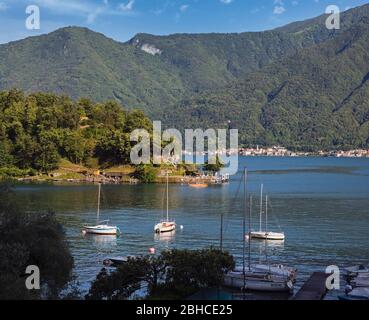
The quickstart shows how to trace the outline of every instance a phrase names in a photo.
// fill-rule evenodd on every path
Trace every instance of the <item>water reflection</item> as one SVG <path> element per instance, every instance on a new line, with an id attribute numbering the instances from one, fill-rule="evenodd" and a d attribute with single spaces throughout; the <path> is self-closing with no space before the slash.
<path id="1" fill-rule="evenodd" d="M 176 232 L 174 229 L 172 232 L 160 233 L 155 233 L 154 237 L 155 243 L 159 243 L 158 242 L 168 246 L 170 244 L 175 242 L 175 238 Z"/>
<path id="2" fill-rule="evenodd" d="M 243 198 L 239 186 L 242 181 L 242 169 L 238 174 L 232 177 L 230 185 L 211 187 L 199 190 L 180 185 L 170 185 L 170 216 L 184 226 L 184 232 L 178 228 L 175 234 L 154 235 L 153 226 L 162 217 L 163 199 L 166 185 L 107 185 L 102 187 L 102 216 L 107 217 L 123 231 L 121 238 L 81 237 L 81 227 L 85 222 L 96 220 L 96 185 L 19 185 L 16 189 L 20 204 L 26 207 L 27 211 L 53 210 L 65 228 L 67 236 L 75 261 L 75 271 L 80 282 L 87 288 L 100 269 L 102 261 L 109 255 L 119 256 L 147 254 L 148 248 L 155 247 L 158 253 L 163 249 L 169 248 L 188 249 L 199 249 L 219 245 L 220 233 L 220 216 L 224 215 L 224 248 L 234 255 L 239 265 L 242 261 L 243 243 L 242 231 L 243 209 Z M 251 258 L 254 263 L 259 260 L 296 267 L 299 271 L 297 287 L 315 271 L 322 271 L 329 265 L 347 266 L 352 264 L 367 263 L 369 259 L 368 243 L 369 215 L 369 159 L 299 158 L 240 158 L 240 170 L 246 165 L 250 170 L 248 192 L 253 195 L 257 205 L 260 192 L 260 184 L 263 183 L 273 203 L 269 224 L 272 231 L 281 226 L 286 235 L 286 242 L 267 241 L 267 254 L 264 241 L 252 241 Z M 258 230 L 258 219 L 254 218 L 252 228 Z M 276 174 L 265 170 L 283 170 L 282 174 Z M 314 170 L 300 170 L 305 168 Z"/>
<path id="3" fill-rule="evenodd" d="M 117 236 L 115 235 L 101 235 L 85 234 L 83 235 L 82 235 L 85 240 L 96 246 L 97 249 L 102 250 L 110 250 L 117 246 Z"/>

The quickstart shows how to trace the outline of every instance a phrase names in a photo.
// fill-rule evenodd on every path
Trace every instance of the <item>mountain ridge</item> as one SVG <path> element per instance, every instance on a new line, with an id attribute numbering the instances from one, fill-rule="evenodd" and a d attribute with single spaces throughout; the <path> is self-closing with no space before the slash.
<path id="1" fill-rule="evenodd" d="M 179 34 L 161 36 L 139 33 L 127 42 L 119 42 L 83 27 L 65 27 L 49 34 L 0 45 L 0 89 L 18 88 L 27 92 L 43 91 L 69 95 L 74 99 L 85 96 L 95 101 L 116 100 L 129 109 L 142 109 L 152 118 L 165 120 L 166 124 L 181 127 L 188 124 L 222 126 L 231 118 L 240 129 L 242 143 L 249 144 L 278 143 L 308 147 L 308 144 L 318 144 L 294 127 L 289 131 L 275 129 L 278 120 L 288 128 L 289 111 L 297 117 L 294 107 L 304 104 L 317 114 L 323 114 L 318 106 L 323 105 L 324 121 L 310 115 L 310 126 L 320 125 L 329 117 L 328 106 L 333 98 L 330 91 L 335 84 L 325 76 L 324 71 L 338 78 L 335 91 L 345 90 L 347 100 L 342 98 L 340 107 L 337 101 L 334 108 L 346 110 L 355 100 L 356 106 L 348 108 L 356 115 L 348 126 L 358 138 L 356 142 L 350 142 L 341 135 L 336 140 L 331 137 L 326 139 L 326 147 L 348 145 L 352 146 L 365 145 L 366 129 L 359 129 L 355 121 L 366 128 L 367 109 L 365 72 L 369 72 L 369 67 L 363 61 L 360 68 L 350 69 L 340 63 L 340 59 L 333 59 L 331 48 L 336 48 L 334 54 L 354 68 L 356 59 L 361 60 L 366 47 L 358 39 L 358 31 L 368 33 L 364 27 L 369 20 L 369 4 L 343 12 L 341 16 L 341 30 L 328 30 L 325 26 L 325 15 L 275 29 L 260 32 Z M 348 72 L 344 76 L 325 66 L 329 61 Z M 308 130 L 306 121 L 296 119 L 294 125 Z M 282 94 L 288 109 L 277 105 Z M 306 98 L 295 98 L 297 92 L 305 93 Z M 315 100 L 314 91 L 321 93 L 321 100 Z M 343 129 L 341 125 L 334 124 L 332 131 Z M 310 104 L 308 98 L 316 103 L 315 110 Z M 260 101 L 265 101 L 265 106 L 261 108 Z M 351 85 L 352 91 L 346 90 Z M 291 83 L 292 77 L 296 83 Z"/>

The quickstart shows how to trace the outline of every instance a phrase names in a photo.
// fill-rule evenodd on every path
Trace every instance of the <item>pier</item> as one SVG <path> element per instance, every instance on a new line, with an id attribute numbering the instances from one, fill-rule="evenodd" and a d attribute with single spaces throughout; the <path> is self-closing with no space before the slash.
<path id="1" fill-rule="evenodd" d="M 292 300 L 322 300 L 325 296 L 327 292 L 326 281 L 330 274 L 329 274 L 322 272 L 314 272 L 312 275 L 305 283 L 301 288 L 291 299 Z"/>

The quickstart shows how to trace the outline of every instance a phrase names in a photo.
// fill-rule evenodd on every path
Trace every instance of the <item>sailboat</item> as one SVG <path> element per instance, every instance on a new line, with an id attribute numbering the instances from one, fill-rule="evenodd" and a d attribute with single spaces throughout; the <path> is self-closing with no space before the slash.
<path id="1" fill-rule="evenodd" d="M 285 234 L 282 232 L 276 232 L 268 231 L 268 196 L 266 196 L 266 200 L 265 219 L 265 231 L 262 230 L 262 223 L 263 203 L 263 185 L 261 185 L 260 209 L 260 224 L 259 231 L 256 231 L 250 232 L 250 238 L 268 240 L 284 241 L 285 239 Z"/>
<path id="2" fill-rule="evenodd" d="M 261 265 L 263 264 L 255 265 L 251 265 L 251 241 L 249 241 L 248 258 L 248 267 L 246 268 L 245 260 L 246 242 L 246 238 L 243 236 L 243 266 L 225 274 L 224 279 L 224 285 L 229 287 L 240 288 L 249 290 L 274 292 L 289 292 L 293 290 L 296 273 L 295 269 L 279 266 Z M 245 236 L 246 222 L 246 212 L 247 208 L 246 203 L 246 193 L 247 169 L 245 169 L 244 192 L 244 209 L 245 211 L 243 221 L 243 234 Z M 250 198 L 249 223 L 249 234 L 251 231 L 251 224 L 252 198 Z"/>
<path id="3" fill-rule="evenodd" d="M 100 210 L 101 192 L 101 184 L 99 184 L 98 187 L 98 198 L 97 219 L 97 225 L 89 226 L 84 226 L 83 229 L 83 233 L 87 234 L 102 235 L 117 235 L 120 233 L 120 229 L 116 226 L 112 226 L 108 225 L 108 220 L 103 221 L 99 221 Z"/>
<path id="4" fill-rule="evenodd" d="M 169 218 L 169 180 L 168 173 L 167 171 L 166 188 L 166 219 L 163 220 L 155 225 L 154 229 L 155 233 L 162 233 L 173 232 L 176 228 L 176 222 L 172 220 L 172 222 Z"/>

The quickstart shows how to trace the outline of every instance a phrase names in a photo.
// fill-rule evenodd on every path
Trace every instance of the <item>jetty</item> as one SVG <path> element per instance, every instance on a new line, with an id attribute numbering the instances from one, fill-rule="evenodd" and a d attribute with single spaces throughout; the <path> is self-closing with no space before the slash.
<path id="1" fill-rule="evenodd" d="M 290 300 L 322 300 L 325 296 L 328 290 L 327 291 L 326 283 L 327 279 L 331 274 L 326 273 L 322 272 L 314 272 L 301 288 Z"/>

